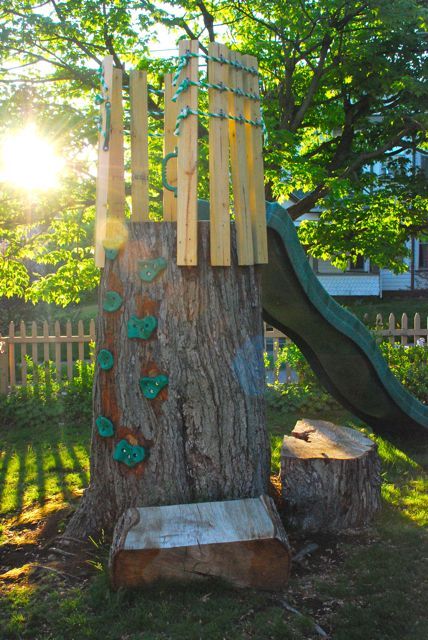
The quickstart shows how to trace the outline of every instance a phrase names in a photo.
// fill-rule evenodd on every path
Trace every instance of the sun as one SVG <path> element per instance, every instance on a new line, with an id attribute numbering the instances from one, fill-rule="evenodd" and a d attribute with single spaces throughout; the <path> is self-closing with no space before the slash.
<path id="1" fill-rule="evenodd" d="M 30 191 L 43 191 L 52 189 L 58 186 L 60 175 L 64 165 L 63 161 L 56 153 L 52 144 L 40 135 L 34 124 L 29 124 L 23 129 L 3 138 L 1 142 L 0 177 L 0 181 L 8 183 L 18 188 Z"/>

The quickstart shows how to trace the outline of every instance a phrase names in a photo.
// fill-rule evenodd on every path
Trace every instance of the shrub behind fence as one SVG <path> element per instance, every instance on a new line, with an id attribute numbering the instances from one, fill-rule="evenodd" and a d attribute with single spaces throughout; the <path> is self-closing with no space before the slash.
<path id="1" fill-rule="evenodd" d="M 94 360 L 90 350 L 90 342 L 95 343 L 95 322 L 92 318 L 86 334 L 83 322 L 79 321 L 74 329 L 70 320 L 66 321 L 64 334 L 58 321 L 51 325 L 46 321 L 39 325 L 35 322 L 29 323 L 10 323 L 8 335 L 0 338 L 0 393 L 7 393 L 10 387 L 18 385 L 26 386 L 28 374 L 28 357 L 36 365 L 50 361 L 54 363 L 57 378 L 61 379 L 66 376 L 70 381 L 73 377 L 76 361 Z M 428 338 L 428 317 L 423 328 L 419 312 L 414 315 L 412 327 L 406 314 L 402 314 L 400 323 L 391 312 L 385 322 L 380 314 L 377 314 L 374 334 L 382 340 L 388 340 L 391 344 L 398 343 L 405 346 L 417 344 L 426 345 Z M 282 381 L 287 382 L 296 381 L 296 377 L 290 364 L 281 362 L 279 356 L 282 348 L 290 341 L 285 335 L 268 325 L 265 325 L 264 336 L 265 351 L 267 355 L 270 382 Z"/>

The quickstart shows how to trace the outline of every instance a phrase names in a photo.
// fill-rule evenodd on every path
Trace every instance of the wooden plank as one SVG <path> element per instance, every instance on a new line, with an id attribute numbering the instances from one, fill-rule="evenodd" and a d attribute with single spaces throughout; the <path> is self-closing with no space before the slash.
<path id="1" fill-rule="evenodd" d="M 414 331 L 414 343 L 416 344 L 418 338 L 422 337 L 420 333 L 421 325 L 421 320 L 420 315 L 417 311 L 414 315 L 413 325 Z"/>
<path id="2" fill-rule="evenodd" d="M 130 103 L 131 125 L 131 164 L 132 182 L 131 186 L 132 202 L 131 222 L 149 221 L 149 194 L 148 190 L 149 170 L 148 139 L 148 107 L 147 84 L 147 71 L 131 70 L 130 75 Z"/>
<path id="3" fill-rule="evenodd" d="M 60 325 L 59 321 L 56 321 L 54 326 L 55 340 L 55 364 L 57 376 L 58 379 L 61 379 L 62 375 L 61 366 L 61 354 L 60 331 Z"/>
<path id="4" fill-rule="evenodd" d="M 21 379 L 22 385 L 26 386 L 27 382 L 27 365 L 26 356 L 27 352 L 26 329 L 25 322 L 21 320 L 20 325 L 20 337 L 26 341 L 21 344 Z"/>
<path id="5" fill-rule="evenodd" d="M 83 321 L 79 319 L 78 324 L 78 338 L 80 339 L 78 343 L 78 359 L 82 361 L 84 360 L 84 332 Z"/>
<path id="6" fill-rule="evenodd" d="M 66 342 L 66 358 L 67 376 L 70 381 L 73 376 L 73 369 L 72 346 L 71 339 Z M 70 339 L 72 335 L 72 329 L 71 322 L 67 320 L 66 325 L 66 335 L 68 339 Z"/>
<path id="7" fill-rule="evenodd" d="M 95 322 L 92 318 L 90 321 L 89 330 L 89 342 L 93 342 L 95 346 L 96 338 L 96 333 Z M 95 362 L 95 348 L 90 349 L 90 356 L 91 362 Z"/>
<path id="8" fill-rule="evenodd" d="M 198 146 L 198 115 L 191 114 L 181 121 L 178 143 L 177 185 L 178 189 L 177 200 L 177 265 L 182 266 L 197 266 L 197 168 Z M 198 107 L 198 86 L 190 86 L 187 90 L 182 92 L 177 100 L 179 113 L 188 108 L 196 111 Z M 178 80 L 178 87 L 185 78 L 198 83 L 198 58 L 192 57 L 182 71 Z M 187 52 L 198 53 L 199 46 L 197 41 L 183 40 L 179 42 L 179 55 L 183 56 Z"/>
<path id="9" fill-rule="evenodd" d="M 395 324 L 395 317 L 393 313 L 389 313 L 388 323 L 388 327 L 390 334 L 389 342 L 392 344 L 396 343 L 395 342 L 394 336 Z"/>
<path id="10" fill-rule="evenodd" d="M 111 124 L 110 147 L 110 165 L 108 187 L 108 218 L 116 219 L 113 223 L 113 230 L 117 229 L 116 220 L 124 222 L 125 206 L 124 156 L 123 135 L 123 113 L 122 90 L 122 79 L 123 73 L 121 69 L 114 68 L 113 72 L 111 98 Z M 107 218 L 106 235 L 107 243 L 109 239 L 109 221 Z M 114 242 L 118 238 L 112 238 Z"/>
<path id="11" fill-rule="evenodd" d="M 407 336 L 408 325 L 408 321 L 407 314 L 403 313 L 401 319 L 401 328 L 404 332 L 401 336 L 401 345 L 407 345 L 408 341 Z"/>
<path id="12" fill-rule="evenodd" d="M 252 228 L 250 209 L 250 193 L 246 146 L 247 138 L 244 124 L 230 120 L 229 126 L 231 169 L 234 203 L 234 209 L 237 240 L 238 264 L 242 266 L 254 264 Z M 244 101 L 242 97 L 230 91 L 228 98 L 230 115 L 237 117 L 244 115 Z M 229 78 L 229 86 L 234 89 L 243 89 L 243 72 L 235 67 L 230 67 Z M 229 51 L 229 60 L 241 63 L 241 57 L 237 52 Z"/>
<path id="13" fill-rule="evenodd" d="M 230 266 L 231 260 L 230 233 L 229 172 L 229 153 L 228 120 L 214 117 L 209 117 L 209 173 L 210 195 L 210 250 L 211 266 Z M 209 83 L 227 86 L 229 74 L 229 65 L 208 60 L 208 75 Z M 227 91 L 209 88 L 209 112 L 228 114 L 228 98 Z M 227 57 L 228 50 L 225 46 L 215 43 L 210 43 L 208 52 L 210 56 L 217 57 L 221 55 Z"/>
<path id="14" fill-rule="evenodd" d="M 114 587 L 143 585 L 164 579 L 175 579 L 191 581 L 209 577 L 220 577 L 236 586 L 261 588 L 274 591 L 286 587 L 290 568 L 290 549 L 287 538 L 273 501 L 267 495 L 258 498 L 128 509 L 116 525 L 110 556 L 110 571 Z"/>
<path id="15" fill-rule="evenodd" d="M 104 267 L 105 261 L 105 254 L 103 244 L 105 236 L 107 217 L 108 188 L 109 174 L 110 149 L 104 150 L 104 137 L 103 132 L 106 126 L 106 110 L 104 101 L 100 107 L 102 123 L 98 138 L 98 165 L 96 187 L 96 210 L 95 233 L 95 264 L 99 267 Z M 102 65 L 105 83 L 109 90 L 102 87 L 101 92 L 105 100 L 109 100 L 112 86 L 113 68 L 113 57 L 110 55 L 104 58 Z"/>
<path id="16" fill-rule="evenodd" d="M 16 386 L 15 359 L 15 348 L 14 341 L 15 331 L 14 322 L 10 322 L 9 325 L 9 375 L 11 388 L 12 387 Z"/>
<path id="17" fill-rule="evenodd" d="M 254 258 L 256 263 L 268 263 L 265 192 L 264 187 L 263 148 L 263 133 L 261 127 L 246 124 L 247 148 L 249 171 L 251 176 L 250 187 L 250 206 L 253 236 Z M 247 119 L 256 121 L 261 118 L 260 101 L 244 98 L 244 114 Z M 259 94 L 258 76 L 244 71 L 244 88 L 247 93 Z M 245 54 L 242 58 L 244 66 L 258 68 L 257 58 Z"/>
<path id="18" fill-rule="evenodd" d="M 38 353 L 38 342 L 43 342 L 43 337 L 40 337 L 40 340 L 37 340 L 37 325 L 34 320 L 31 325 L 32 350 L 32 356 L 34 376 L 37 377 Z"/>
<path id="19" fill-rule="evenodd" d="M 0 394 L 7 394 L 9 390 L 9 343 L 6 339 L 2 339 L 0 335 Z"/>
<path id="20" fill-rule="evenodd" d="M 172 101 L 175 90 L 172 84 L 172 74 L 165 74 L 164 102 L 165 106 L 164 115 L 164 148 L 163 146 L 164 158 L 168 154 L 173 152 L 177 146 L 178 139 L 174 133 L 176 125 L 178 112 L 178 107 L 177 102 Z M 167 189 L 163 188 L 163 217 L 164 221 L 177 221 L 177 199 L 173 192 Z M 177 159 L 171 159 L 167 165 L 167 181 L 172 186 L 177 186 Z"/>
<path id="21" fill-rule="evenodd" d="M 46 363 L 50 360 L 49 345 L 49 326 L 47 321 L 43 321 L 43 357 L 44 363 Z"/>

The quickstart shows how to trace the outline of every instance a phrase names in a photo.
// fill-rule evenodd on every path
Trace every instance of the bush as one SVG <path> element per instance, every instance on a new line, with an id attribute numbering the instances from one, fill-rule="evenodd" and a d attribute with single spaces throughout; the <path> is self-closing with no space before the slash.
<path id="1" fill-rule="evenodd" d="M 428 348 L 423 346 L 407 346 L 396 344 L 393 345 L 388 342 L 382 342 L 379 346 L 391 370 L 407 390 L 425 404 L 428 404 Z"/>
<path id="2" fill-rule="evenodd" d="M 293 412 L 304 412 L 321 413 L 325 411 L 338 410 L 340 406 L 321 385 L 302 353 L 293 342 L 284 346 L 279 352 L 275 367 L 277 376 L 281 367 L 288 363 L 298 376 L 298 383 L 290 383 L 286 384 L 278 383 L 267 385 L 266 397 L 268 407 L 278 412 L 288 413 Z M 393 345 L 388 342 L 382 342 L 379 346 L 391 370 L 407 390 L 424 404 L 428 404 L 428 348 L 421 346 L 402 346 L 397 344 Z M 270 369 L 273 365 L 269 358 L 265 356 L 265 366 Z"/>
<path id="3" fill-rule="evenodd" d="M 75 365 L 75 377 L 71 380 L 57 380 L 54 363 L 50 362 L 35 366 L 29 358 L 27 358 L 27 385 L 14 388 L 11 393 L 6 396 L 0 396 L 0 426 L 30 426 L 34 427 L 41 426 L 48 421 L 56 420 L 65 424 L 72 424 L 90 422 L 92 410 L 91 404 L 94 364 L 78 361 Z"/>
<path id="4" fill-rule="evenodd" d="M 339 405 L 329 393 L 322 387 L 307 361 L 298 347 L 293 343 L 288 343 L 280 350 L 275 365 L 276 375 L 278 375 L 280 368 L 288 364 L 297 375 L 298 383 L 275 383 L 267 386 L 266 399 L 268 407 L 280 413 L 291 413 L 302 412 L 316 414 L 328 411 L 340 409 Z M 269 360 L 265 358 L 265 365 L 272 366 Z"/>

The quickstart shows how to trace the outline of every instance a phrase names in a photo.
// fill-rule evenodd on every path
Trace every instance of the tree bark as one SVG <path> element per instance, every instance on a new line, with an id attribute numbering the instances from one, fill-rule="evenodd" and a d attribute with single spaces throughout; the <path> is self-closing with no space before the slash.
<path id="1" fill-rule="evenodd" d="M 272 499 L 266 495 L 258 498 L 182 505 L 136 508 L 127 510 L 120 518 L 114 532 L 109 561 L 110 575 L 113 588 L 149 585 L 160 580 L 192 582 L 216 576 L 236 586 L 275 590 L 284 589 L 287 585 L 290 568 L 290 548 L 286 535 Z"/>
<path id="2" fill-rule="evenodd" d="M 313 533 L 336 532 L 344 529 L 361 527 L 368 524 L 381 506 L 380 493 L 381 480 L 380 475 L 380 461 L 377 451 L 377 445 L 357 431 L 344 427 L 340 427 L 328 422 L 315 420 L 302 420 L 297 422 L 290 436 L 285 436 L 281 453 L 281 469 L 282 491 L 286 505 L 285 512 L 287 523 L 294 528 Z"/>
<path id="3" fill-rule="evenodd" d="M 130 224 L 128 240 L 114 260 L 107 259 L 100 286 L 100 309 L 97 328 L 97 353 L 104 348 L 112 353 L 115 363 L 110 370 L 96 369 L 93 400 L 94 416 L 91 451 L 91 480 L 79 506 L 67 528 L 66 536 L 86 537 L 102 529 L 111 530 L 117 519 L 127 508 L 251 497 L 266 493 L 269 479 L 269 448 L 264 416 L 264 381 L 260 275 L 258 267 L 237 267 L 235 236 L 232 243 L 232 267 L 210 267 L 208 222 L 199 222 L 199 266 L 190 268 L 176 267 L 176 224 L 147 222 Z M 150 451 L 150 457 L 131 468 L 112 458 L 117 445 L 122 440 Z M 157 320 L 157 328 L 149 339 L 129 338 L 127 325 L 131 316 L 142 318 L 153 315 Z M 151 282 L 144 282 L 139 275 L 139 261 L 160 257 L 167 259 L 166 268 Z M 154 399 L 145 399 L 140 386 L 141 377 L 168 376 L 168 383 Z M 109 312 L 101 310 L 108 290 L 118 292 L 124 301 L 118 310 Z M 113 422 L 114 434 L 110 437 L 102 437 L 94 421 L 101 416 Z"/>

